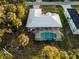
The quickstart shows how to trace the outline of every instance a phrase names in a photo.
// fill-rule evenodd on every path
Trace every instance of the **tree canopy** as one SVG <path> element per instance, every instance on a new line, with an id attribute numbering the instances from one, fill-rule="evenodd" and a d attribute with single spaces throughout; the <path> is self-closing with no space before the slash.
<path id="1" fill-rule="evenodd" d="M 29 37 L 22 33 L 22 34 L 19 35 L 18 38 L 20 45 L 25 46 L 29 43 Z"/>
<path id="2" fill-rule="evenodd" d="M 49 46 L 46 46 L 43 48 L 42 49 L 37 56 L 38 57 L 33 58 L 36 59 L 36 58 L 39 59 L 60 59 L 60 55 L 59 50 L 55 47 L 51 46 L 47 45 Z"/>

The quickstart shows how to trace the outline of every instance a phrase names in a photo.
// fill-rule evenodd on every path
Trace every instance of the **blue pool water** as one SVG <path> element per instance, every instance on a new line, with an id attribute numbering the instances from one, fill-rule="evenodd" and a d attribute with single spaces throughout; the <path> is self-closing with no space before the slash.
<path id="1" fill-rule="evenodd" d="M 41 37 L 44 39 L 54 39 L 58 36 L 54 33 L 48 32 L 43 32 L 45 33 L 41 33 Z"/>

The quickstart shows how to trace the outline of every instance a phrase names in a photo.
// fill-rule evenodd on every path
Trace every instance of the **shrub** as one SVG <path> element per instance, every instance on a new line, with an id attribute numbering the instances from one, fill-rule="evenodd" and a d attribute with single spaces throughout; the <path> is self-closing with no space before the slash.
<path id="1" fill-rule="evenodd" d="M 9 22 L 10 22 L 16 19 L 16 14 L 12 12 L 8 12 L 7 14 L 7 18 Z"/>
<path id="2" fill-rule="evenodd" d="M 20 4 L 18 5 L 17 6 L 17 16 L 22 19 L 22 21 L 25 19 L 26 15 L 26 9 L 24 5 Z"/>
<path id="3" fill-rule="evenodd" d="M 0 37 L 3 37 L 5 33 L 12 33 L 12 30 L 11 29 L 3 28 L 5 29 L 0 29 Z"/>
<path id="4" fill-rule="evenodd" d="M 0 18 L 0 24 L 5 22 L 4 21 L 4 20 Z"/>
<path id="5" fill-rule="evenodd" d="M 68 51 L 69 57 L 71 59 L 76 59 L 76 57 L 75 50 L 71 50 L 73 51 Z"/>
<path id="6" fill-rule="evenodd" d="M 60 55 L 61 59 L 69 59 L 69 56 L 67 52 L 65 51 L 60 51 Z"/>
<path id="7" fill-rule="evenodd" d="M 4 13 L 5 11 L 5 9 L 3 5 L 0 5 L 0 13 Z"/>
<path id="8" fill-rule="evenodd" d="M 77 57 L 77 59 L 79 59 L 79 50 L 78 48 L 75 52 Z"/>
<path id="9" fill-rule="evenodd" d="M 6 29 L 0 29 L 0 37 L 4 36 L 5 30 Z"/>
<path id="10" fill-rule="evenodd" d="M 38 56 L 39 59 L 60 59 L 60 55 L 59 50 L 55 47 L 49 46 L 45 46 L 40 52 Z"/>
<path id="11" fill-rule="evenodd" d="M 13 58 L 2 50 L 0 52 L 0 59 L 13 59 Z"/>
<path id="12" fill-rule="evenodd" d="M 24 46 L 22 47 L 26 46 L 29 42 L 29 40 L 28 36 L 27 36 L 24 34 L 20 34 L 18 37 L 18 38 L 20 45 Z"/>
<path id="13" fill-rule="evenodd" d="M 5 29 L 0 29 L 0 44 L 2 42 L 2 38 L 5 34 L 6 33 L 12 33 L 12 30 L 11 29 L 3 28 Z"/>
<path id="14" fill-rule="evenodd" d="M 2 38 L 0 36 L 0 44 L 2 42 Z"/>
<path id="15" fill-rule="evenodd" d="M 22 24 L 21 19 L 18 18 L 12 21 L 13 26 L 16 26 L 14 27 L 19 28 Z"/>
<path id="16" fill-rule="evenodd" d="M 17 9 L 15 4 L 8 4 L 8 11 L 11 12 L 16 12 L 16 8 Z"/>

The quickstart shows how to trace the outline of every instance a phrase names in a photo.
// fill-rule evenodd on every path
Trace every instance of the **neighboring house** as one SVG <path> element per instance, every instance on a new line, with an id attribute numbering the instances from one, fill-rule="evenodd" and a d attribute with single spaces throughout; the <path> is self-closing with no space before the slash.
<path id="1" fill-rule="evenodd" d="M 32 8 L 34 9 L 30 9 L 28 19 L 26 26 L 28 29 L 32 29 L 32 31 L 35 35 L 35 40 L 41 40 L 39 41 L 44 40 L 48 40 L 57 39 L 61 40 L 61 36 L 60 32 L 61 34 L 60 30 L 62 27 L 62 26 L 59 15 L 55 13 L 49 13 L 51 12 L 44 14 L 42 14 L 42 10 L 39 8 Z"/>
<path id="2" fill-rule="evenodd" d="M 79 34 L 79 15 L 76 9 L 73 8 L 69 5 L 62 5 L 64 9 L 64 14 L 69 24 L 71 30 L 74 35 L 75 35 Z"/>

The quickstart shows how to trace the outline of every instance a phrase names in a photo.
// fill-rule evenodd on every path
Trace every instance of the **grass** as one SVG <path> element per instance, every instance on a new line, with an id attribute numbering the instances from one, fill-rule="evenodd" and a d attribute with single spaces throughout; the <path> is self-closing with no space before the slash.
<path id="1" fill-rule="evenodd" d="M 59 45 L 63 45 L 62 46 L 61 48 L 66 50 L 68 49 L 68 46 L 66 40 L 67 40 L 66 29 L 69 27 L 67 22 L 63 13 L 64 13 L 64 11 L 62 7 L 58 5 L 57 6 L 57 7 L 59 11 L 60 18 L 63 26 L 62 28 L 62 32 L 64 36 L 62 43 Z M 64 48 L 62 48 L 62 47 L 63 47 Z"/>
<path id="2" fill-rule="evenodd" d="M 74 8 L 79 8 L 79 5 L 70 5 Z"/>
<path id="3" fill-rule="evenodd" d="M 79 0 L 68 0 L 71 1 L 79 1 Z"/>
<path id="4" fill-rule="evenodd" d="M 54 13 L 58 13 L 59 15 L 59 11 L 58 8 L 54 5 L 55 6 L 51 5 L 47 6 L 49 5 L 41 5 L 40 8 L 42 8 L 42 12 L 45 13 L 50 12 Z"/>

